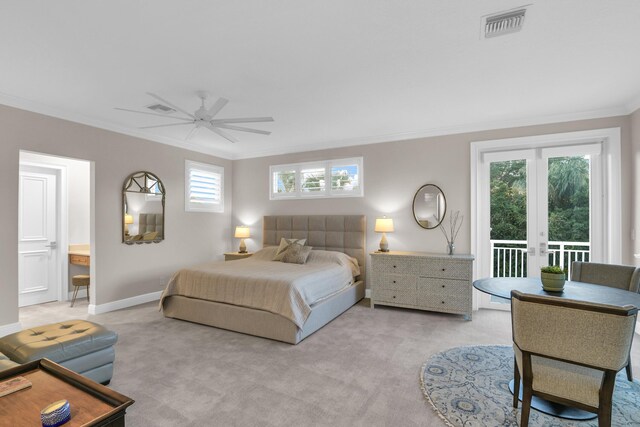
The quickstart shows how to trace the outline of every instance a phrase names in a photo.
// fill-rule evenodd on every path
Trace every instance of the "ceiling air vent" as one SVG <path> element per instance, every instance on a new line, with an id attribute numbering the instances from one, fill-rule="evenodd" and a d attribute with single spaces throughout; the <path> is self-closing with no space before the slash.
<path id="1" fill-rule="evenodd" d="M 154 104 L 146 106 L 146 108 L 158 113 L 169 114 L 176 112 L 176 110 L 172 108 L 162 104 L 157 103 L 159 104 Z"/>
<path id="2" fill-rule="evenodd" d="M 520 31 L 524 23 L 526 8 L 521 8 L 505 12 L 501 12 L 497 14 L 490 15 L 483 17 L 483 31 L 485 39 L 519 31 Z"/>

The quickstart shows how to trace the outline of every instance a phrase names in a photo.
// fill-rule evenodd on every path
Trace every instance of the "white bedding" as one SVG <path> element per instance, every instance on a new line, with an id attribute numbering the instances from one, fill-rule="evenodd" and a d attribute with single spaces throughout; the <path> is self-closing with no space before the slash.
<path id="1" fill-rule="evenodd" d="M 267 247 L 257 252 L 250 258 L 226 262 L 212 262 L 181 270 L 173 276 L 163 293 L 160 303 L 161 308 L 165 298 L 174 295 L 179 295 L 259 309 L 282 315 L 302 328 L 311 310 L 310 306 L 321 300 L 338 292 L 354 282 L 354 277 L 360 274 L 356 260 L 341 252 L 312 250 L 305 264 L 290 264 L 272 260 L 278 247 Z"/>

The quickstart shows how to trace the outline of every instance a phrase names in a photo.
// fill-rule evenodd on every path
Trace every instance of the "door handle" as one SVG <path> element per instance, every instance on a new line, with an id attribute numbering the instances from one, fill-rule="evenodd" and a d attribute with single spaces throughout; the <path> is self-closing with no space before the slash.
<path id="1" fill-rule="evenodd" d="M 49 245 L 45 245 L 45 247 L 53 249 L 56 249 L 57 247 L 57 243 L 56 241 L 52 241 Z"/>
<path id="2" fill-rule="evenodd" d="M 544 255 L 549 253 L 547 249 L 547 243 L 545 242 L 541 242 L 540 245 L 540 255 Z"/>

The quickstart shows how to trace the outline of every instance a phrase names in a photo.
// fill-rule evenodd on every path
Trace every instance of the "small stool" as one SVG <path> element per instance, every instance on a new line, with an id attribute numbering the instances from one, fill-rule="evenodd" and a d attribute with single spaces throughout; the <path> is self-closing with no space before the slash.
<path id="1" fill-rule="evenodd" d="M 74 290 L 72 300 L 70 307 L 73 307 L 77 297 L 78 291 L 80 287 L 86 287 L 87 299 L 90 303 L 89 297 L 90 277 L 89 275 L 76 275 L 72 277 L 72 285 L 74 286 Z"/>

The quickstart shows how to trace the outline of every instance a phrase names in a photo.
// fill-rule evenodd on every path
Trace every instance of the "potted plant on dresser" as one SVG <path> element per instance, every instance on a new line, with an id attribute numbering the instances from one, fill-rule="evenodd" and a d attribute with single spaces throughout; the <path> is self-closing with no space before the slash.
<path id="1" fill-rule="evenodd" d="M 566 278 L 565 271 L 559 266 L 547 266 L 541 268 L 541 276 L 542 286 L 545 291 L 552 292 L 562 292 Z"/>

